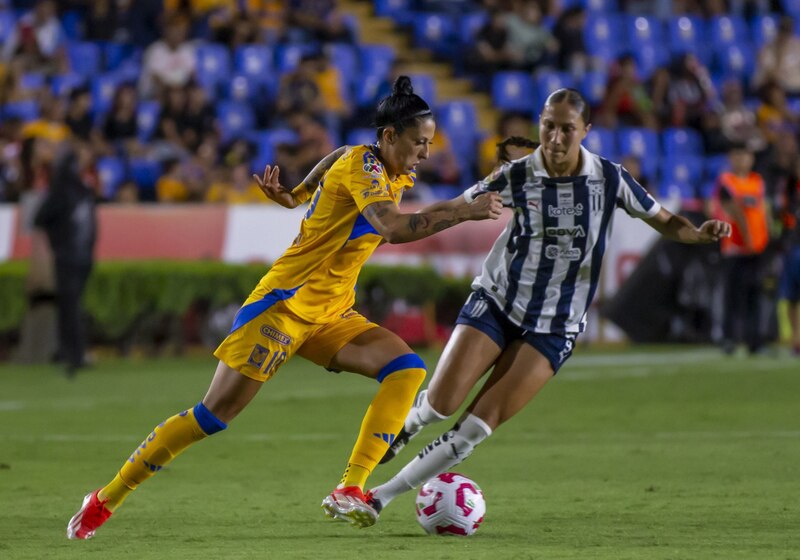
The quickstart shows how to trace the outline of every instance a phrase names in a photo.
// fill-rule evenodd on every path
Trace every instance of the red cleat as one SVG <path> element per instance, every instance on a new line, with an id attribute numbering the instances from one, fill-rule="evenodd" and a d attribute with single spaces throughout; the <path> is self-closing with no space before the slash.
<path id="1" fill-rule="evenodd" d="M 101 502 L 98 497 L 99 489 L 85 496 L 80 510 L 71 518 L 67 528 L 67 537 L 70 539 L 89 539 L 93 537 L 96 531 L 113 513 L 105 507 L 106 501 Z"/>
<path id="2" fill-rule="evenodd" d="M 361 489 L 355 485 L 336 489 L 322 501 L 322 508 L 328 517 L 347 522 L 356 527 L 362 528 L 369 527 L 375 524 L 379 516 L 378 512 L 368 502 Z"/>

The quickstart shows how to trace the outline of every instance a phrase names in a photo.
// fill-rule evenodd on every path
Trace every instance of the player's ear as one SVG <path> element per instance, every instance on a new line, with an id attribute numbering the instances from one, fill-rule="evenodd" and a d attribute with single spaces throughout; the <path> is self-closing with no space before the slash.
<path id="1" fill-rule="evenodd" d="M 387 144 L 393 144 L 397 138 L 397 134 L 395 128 L 390 126 L 385 128 L 383 132 L 383 138 Z"/>

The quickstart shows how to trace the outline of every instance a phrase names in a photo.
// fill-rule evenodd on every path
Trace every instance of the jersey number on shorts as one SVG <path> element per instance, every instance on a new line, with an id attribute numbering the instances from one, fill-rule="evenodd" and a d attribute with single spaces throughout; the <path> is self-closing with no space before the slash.
<path id="1" fill-rule="evenodd" d="M 273 354 L 270 360 L 264 369 L 264 373 L 268 376 L 271 376 L 276 369 L 285 361 L 287 355 L 285 351 L 276 350 Z"/>

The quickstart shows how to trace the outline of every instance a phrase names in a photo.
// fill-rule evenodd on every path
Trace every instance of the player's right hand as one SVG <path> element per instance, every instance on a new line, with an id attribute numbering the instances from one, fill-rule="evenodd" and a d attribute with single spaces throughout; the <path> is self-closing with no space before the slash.
<path id="1" fill-rule="evenodd" d="M 473 201 L 467 205 L 469 212 L 469 219 L 474 220 L 497 219 L 501 216 L 503 207 L 501 196 L 495 192 L 487 192 L 475 197 Z"/>
<path id="2" fill-rule="evenodd" d="M 298 206 L 298 202 L 292 195 L 291 191 L 282 186 L 279 181 L 279 176 L 280 170 L 278 166 L 265 165 L 263 177 L 259 177 L 256 173 L 252 175 L 264 194 L 271 200 L 287 208 L 294 208 Z"/>

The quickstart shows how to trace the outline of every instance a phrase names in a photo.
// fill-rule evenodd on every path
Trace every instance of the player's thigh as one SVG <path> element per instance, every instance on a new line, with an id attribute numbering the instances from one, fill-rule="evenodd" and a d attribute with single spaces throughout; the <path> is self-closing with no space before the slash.
<path id="1" fill-rule="evenodd" d="M 433 408 L 441 414 L 450 416 L 459 408 L 477 382 L 488 370 L 499 356 L 501 349 L 493 339 L 483 332 L 471 326 L 459 324 L 455 328 L 442 354 L 428 388 L 427 398 Z"/>
<path id="2" fill-rule="evenodd" d="M 498 359 L 494 369 L 476 397 L 469 406 L 468 410 L 482 419 L 494 429 L 518 413 L 544 386 L 554 375 L 553 367 L 549 359 L 538 350 L 520 340 L 516 340 L 509 345 Z"/>
<path id="3" fill-rule="evenodd" d="M 355 311 L 350 311 L 330 323 L 310 337 L 298 351 L 298 354 L 322 366 L 335 371 L 347 371 L 375 378 L 382 368 L 394 359 L 400 356 L 413 353 L 409 346 L 396 334 L 369 321 Z"/>

